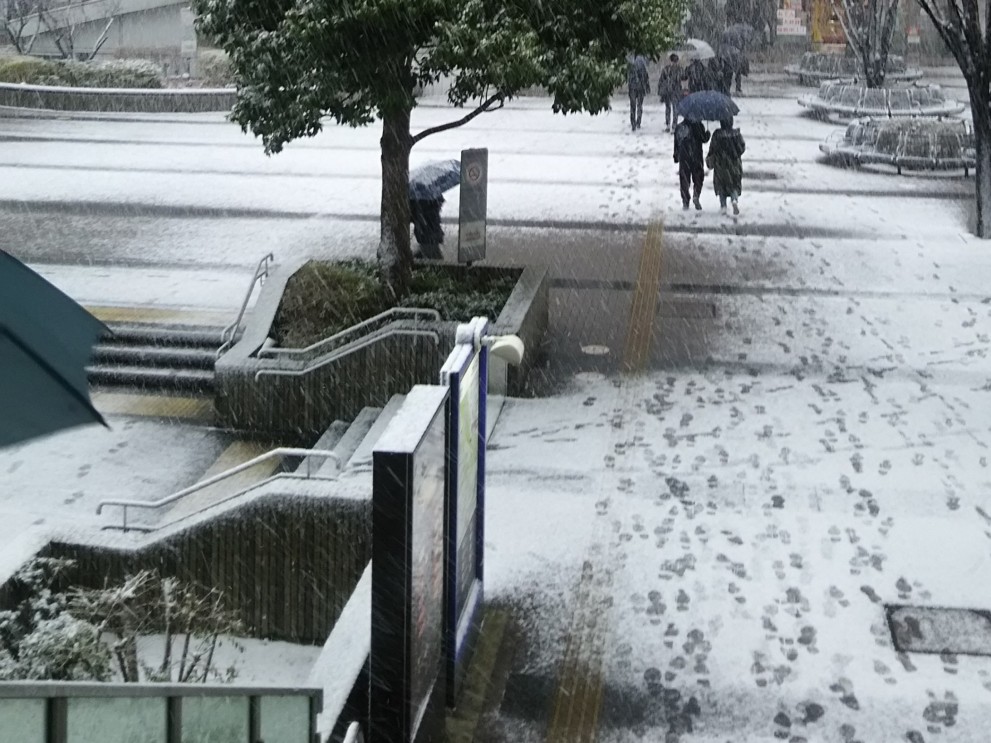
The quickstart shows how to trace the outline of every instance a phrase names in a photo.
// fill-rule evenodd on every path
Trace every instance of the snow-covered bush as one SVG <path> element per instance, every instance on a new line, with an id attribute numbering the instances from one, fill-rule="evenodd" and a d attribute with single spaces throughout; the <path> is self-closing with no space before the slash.
<path id="1" fill-rule="evenodd" d="M 37 557 L 21 568 L 8 585 L 13 607 L 0 613 L 0 680 L 73 680 L 108 681 L 116 678 L 127 682 L 152 681 L 204 682 L 208 680 L 231 681 L 236 676 L 234 668 L 217 668 L 214 653 L 221 638 L 237 646 L 229 637 L 244 633 L 239 618 L 225 608 L 222 591 L 204 589 L 146 570 L 126 578 L 123 582 L 97 589 L 75 587 L 63 590 L 72 561 Z M 151 664 L 138 657 L 138 640 L 151 635 L 163 635 L 162 659 Z"/>
<path id="2" fill-rule="evenodd" d="M 71 561 L 48 558 L 35 558 L 16 572 L 9 587 L 15 601 L 12 609 L 0 612 L 0 679 L 69 680 L 108 680 L 111 675 L 111 661 L 109 649 L 100 639 L 99 631 L 94 625 L 67 614 L 67 597 L 57 589 L 65 573 L 72 565 Z"/>
<path id="3" fill-rule="evenodd" d="M 159 66 L 150 61 L 126 59 L 95 62 L 83 62 L 68 60 L 53 61 L 24 57 L 15 57 L 0 61 L 0 82 L 8 82 L 71 87 L 125 88 L 158 89 L 162 87 L 162 72 Z"/>
<path id="4" fill-rule="evenodd" d="M 101 640 L 98 629 L 88 622 L 76 618 L 67 613 L 63 613 L 53 619 L 41 621 L 32 633 L 23 638 L 19 648 L 18 670 L 19 678 L 73 681 L 109 681 L 112 677 L 112 661 L 109 647 Z"/>
<path id="5" fill-rule="evenodd" d="M 228 55 L 221 49 L 204 49 L 199 52 L 198 59 L 198 75 L 204 85 L 211 87 L 225 87 L 234 84 L 233 73 Z"/>

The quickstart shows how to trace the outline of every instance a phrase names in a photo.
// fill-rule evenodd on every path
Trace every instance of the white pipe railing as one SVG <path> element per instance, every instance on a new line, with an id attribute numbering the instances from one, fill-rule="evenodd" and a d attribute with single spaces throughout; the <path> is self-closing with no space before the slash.
<path id="1" fill-rule="evenodd" d="M 272 450 L 157 501 L 145 501 L 125 499 L 109 499 L 101 501 L 97 506 L 96 513 L 101 514 L 105 506 L 118 506 L 122 508 L 122 529 L 127 532 L 127 508 L 151 510 L 156 510 L 197 492 L 274 458 L 293 457 L 305 457 L 307 479 L 311 478 L 311 458 L 336 460 L 339 469 L 342 461 L 334 451 L 286 447 L 280 447 Z"/>
<path id="2" fill-rule="evenodd" d="M 262 376 L 286 376 L 295 377 L 302 376 L 328 365 L 338 360 L 392 336 L 423 337 L 431 338 L 436 346 L 440 344 L 440 335 L 436 331 L 388 327 L 377 331 L 349 344 L 314 363 L 310 363 L 299 369 L 262 369 L 256 372 L 254 379 L 258 381 Z"/>
<path id="3" fill-rule="evenodd" d="M 276 347 L 266 348 L 258 350 L 258 356 L 287 356 L 291 357 L 314 354 L 336 341 L 387 319 L 428 319 L 436 322 L 441 320 L 440 313 L 436 310 L 424 308 L 392 308 L 328 337 L 314 343 L 304 348 L 284 348 Z"/>

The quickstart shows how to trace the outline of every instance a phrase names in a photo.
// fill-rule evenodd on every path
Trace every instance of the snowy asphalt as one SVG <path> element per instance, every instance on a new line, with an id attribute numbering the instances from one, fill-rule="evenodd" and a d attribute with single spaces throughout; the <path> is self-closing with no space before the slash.
<path id="1" fill-rule="evenodd" d="M 801 116 L 793 97 L 742 98 L 740 124 L 748 143 L 741 218 L 718 216 L 707 188 L 702 213 L 681 212 L 668 136 L 662 133 L 657 105 L 647 106 L 644 130 L 631 134 L 623 108 L 599 117 L 552 117 L 544 100 L 524 99 L 474 125 L 428 139 L 413 161 L 452 156 L 464 146 L 490 147 L 491 261 L 546 263 L 555 279 L 544 373 L 534 386 L 543 397 L 509 402 L 491 444 L 486 595 L 509 611 L 521 639 L 496 709 L 478 727 L 483 741 L 728 741 L 982 741 L 991 721 L 991 661 L 977 656 L 898 653 L 887 630 L 885 602 L 991 609 L 987 451 L 991 418 L 988 316 L 991 256 L 967 231 L 969 181 L 837 170 L 818 161 L 818 144 L 836 128 Z M 375 240 L 377 131 L 332 129 L 269 160 L 237 129 L 209 116 L 162 122 L 0 118 L 0 221 L 14 251 L 87 303 L 130 304 L 146 291 L 155 304 L 237 309 L 238 291 L 260 256 L 271 249 L 279 261 L 314 255 L 372 255 Z M 619 376 L 635 297 L 641 291 L 645 227 L 663 221 L 657 308 L 643 374 Z M 56 472 L 28 482 L 55 506 L 66 488 Z M 426 106 L 415 113 L 418 126 L 444 121 L 450 112 Z M 157 491 L 170 483 L 134 481 L 129 486 Z M 457 195 L 452 192 L 444 214 L 457 214 Z M 203 293 L 214 279 L 231 290 Z M 174 447 L 190 456 L 201 440 Z"/>

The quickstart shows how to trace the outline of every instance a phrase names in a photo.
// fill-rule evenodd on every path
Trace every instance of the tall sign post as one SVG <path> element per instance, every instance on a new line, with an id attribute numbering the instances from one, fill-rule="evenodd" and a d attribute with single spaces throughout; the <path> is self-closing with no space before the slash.
<path id="1" fill-rule="evenodd" d="M 441 370 L 441 384 L 449 389 L 447 442 L 448 448 L 446 539 L 445 653 L 446 660 L 447 704 L 455 707 L 480 630 L 483 597 L 485 460 L 487 413 L 488 347 L 475 341 L 487 335 L 489 325 L 485 318 L 475 318 L 470 324 L 460 326 L 457 344 Z"/>
<path id="2" fill-rule="evenodd" d="M 468 264 L 485 258 L 486 250 L 488 155 L 487 148 L 463 150 L 461 154 L 460 199 L 459 223 L 458 262 Z"/>
<path id="3" fill-rule="evenodd" d="M 371 660 L 370 740 L 392 743 L 416 743 L 437 740 L 442 736 L 445 683 L 444 641 L 445 593 L 445 506 L 447 482 L 447 387 L 415 385 L 401 408 L 373 449 Z"/>

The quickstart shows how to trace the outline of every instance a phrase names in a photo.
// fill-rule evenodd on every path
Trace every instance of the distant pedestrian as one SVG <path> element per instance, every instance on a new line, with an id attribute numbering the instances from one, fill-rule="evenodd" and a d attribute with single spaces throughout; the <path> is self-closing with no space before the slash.
<path id="1" fill-rule="evenodd" d="M 641 55 L 635 55 L 630 59 L 628 67 L 628 86 L 630 101 L 630 114 L 631 130 L 641 129 L 644 97 L 650 92 L 649 77 L 646 58 Z"/>
<path id="2" fill-rule="evenodd" d="M 726 213 L 727 198 L 731 201 L 734 215 L 739 215 L 738 199 L 742 192 L 742 156 L 745 151 L 745 142 L 739 129 L 733 128 L 733 120 L 731 118 L 720 122 L 720 127 L 712 135 L 708 153 L 705 162 L 713 171 L 714 190 L 719 199 L 721 212 Z"/>
<path id="3" fill-rule="evenodd" d="M 708 89 L 708 75 L 704 65 L 699 59 L 694 59 L 687 67 L 685 71 L 685 77 L 687 81 L 689 93 L 696 93 Z"/>
<path id="4" fill-rule="evenodd" d="M 707 71 L 709 78 L 709 89 L 721 92 L 727 94 L 729 93 L 729 87 L 725 81 L 725 59 L 721 56 L 717 56 L 710 60 Z"/>
<path id="5" fill-rule="evenodd" d="M 672 126 L 677 124 L 677 106 L 682 97 L 682 90 L 683 70 L 679 62 L 679 58 L 677 54 L 672 53 L 669 58 L 669 63 L 661 72 L 657 83 L 658 94 L 665 106 L 665 131 L 670 132 Z"/>
<path id="6" fill-rule="evenodd" d="M 413 256 L 433 260 L 441 260 L 443 256 L 440 249 L 444 236 L 441 220 L 441 211 L 444 201 L 443 196 L 438 195 L 436 199 L 410 199 L 410 217 L 413 224 L 415 238 L 419 249 Z"/>
<path id="7" fill-rule="evenodd" d="M 710 136 L 701 122 L 685 120 L 676 126 L 674 138 L 674 161 L 679 164 L 679 177 L 682 202 L 686 211 L 689 207 L 691 197 L 697 210 L 701 210 L 700 196 L 702 191 L 705 174 L 702 148 L 704 143 L 708 141 Z"/>

